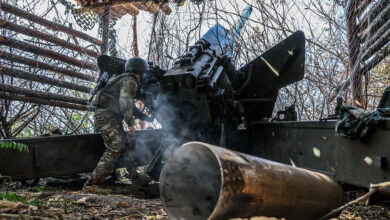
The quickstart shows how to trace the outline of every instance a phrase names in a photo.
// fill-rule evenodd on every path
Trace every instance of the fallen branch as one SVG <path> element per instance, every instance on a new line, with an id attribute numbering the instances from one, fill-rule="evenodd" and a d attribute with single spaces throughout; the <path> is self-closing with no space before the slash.
<path id="1" fill-rule="evenodd" d="M 327 214 L 318 219 L 320 220 L 323 220 L 328 219 L 338 214 L 343 210 L 348 207 L 352 205 L 366 200 L 366 204 L 368 204 L 368 200 L 372 195 L 381 190 L 390 186 L 390 181 L 386 182 L 385 182 L 377 184 L 372 184 L 371 183 L 369 192 L 362 196 L 354 200 L 349 202 L 342 206 L 338 208 L 333 210 Z"/>

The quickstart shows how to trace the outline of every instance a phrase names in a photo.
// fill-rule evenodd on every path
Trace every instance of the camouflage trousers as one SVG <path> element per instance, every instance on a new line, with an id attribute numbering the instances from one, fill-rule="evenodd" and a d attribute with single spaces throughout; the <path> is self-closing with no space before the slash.
<path id="1" fill-rule="evenodd" d="M 122 121 L 118 120 L 116 114 L 110 110 L 104 109 L 97 109 L 94 114 L 95 126 L 95 132 L 99 132 L 102 136 L 105 144 L 106 149 L 92 174 L 89 179 L 86 183 L 86 185 L 94 185 L 103 183 L 108 176 L 112 174 L 119 157 L 125 148 L 134 149 L 134 146 L 128 146 L 130 145 L 128 134 L 124 131 Z M 136 161 L 132 164 L 128 164 L 129 173 L 134 172 L 136 167 Z M 129 167 L 133 167 L 130 169 L 129 171 Z"/>

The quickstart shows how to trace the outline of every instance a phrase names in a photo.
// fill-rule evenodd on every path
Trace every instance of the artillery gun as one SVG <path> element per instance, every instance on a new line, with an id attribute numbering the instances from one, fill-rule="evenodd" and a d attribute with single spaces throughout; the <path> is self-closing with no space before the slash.
<path id="1" fill-rule="evenodd" d="M 303 78 L 304 71 L 305 45 L 304 33 L 298 31 L 247 64 L 236 70 L 228 56 L 229 52 L 226 45 L 231 45 L 233 36 L 240 28 L 229 32 L 219 24 L 211 28 L 190 50 L 189 53 L 179 58 L 173 68 L 167 71 L 155 67 L 151 69 L 150 89 L 149 98 L 143 97 L 150 111 L 161 124 L 163 129 L 138 131 L 136 135 L 136 145 L 140 148 L 153 148 L 143 162 L 147 163 L 153 158 L 148 170 L 151 175 L 157 178 L 164 158 L 175 147 L 192 140 L 203 141 L 267 159 L 322 172 L 340 182 L 360 187 L 368 188 L 370 183 L 381 182 L 390 176 L 387 161 L 390 155 L 386 147 L 390 137 L 388 134 L 390 126 L 387 120 L 384 126 L 362 140 L 350 140 L 334 134 L 335 121 L 294 121 L 294 110 L 289 108 L 285 115 L 293 115 L 281 121 L 266 122 L 262 119 L 271 117 L 279 89 Z M 100 134 L 86 134 L 84 135 L 68 135 L 5 140 L 1 141 L 26 144 L 29 148 L 30 152 L 15 152 L 8 149 L 0 149 L 0 173 L 18 180 L 65 175 L 93 171 L 105 147 Z M 237 23 L 237 27 L 242 27 L 245 15 L 241 21 Z M 361 171 L 359 175 L 355 175 L 357 170 Z"/>
<path id="2" fill-rule="evenodd" d="M 166 72 L 160 79 L 160 92 L 155 103 L 152 108 L 156 118 L 161 123 L 164 140 L 160 143 L 161 147 L 152 160 L 147 170 L 150 175 L 157 179 L 162 166 L 163 154 L 168 155 L 175 148 L 189 141 L 201 141 L 228 148 L 240 147 L 235 149 L 244 153 L 248 145 L 248 125 L 254 122 L 258 122 L 267 117 L 271 117 L 279 89 L 302 79 L 304 74 L 305 40 L 303 32 L 298 31 L 274 47 L 237 70 L 233 63 L 227 46 L 234 44 L 233 37 L 238 35 L 251 11 L 251 7 L 247 7 L 244 11 L 240 19 L 233 30 L 229 31 L 219 24 L 212 27 L 190 48 L 188 53 L 178 58 L 174 63 L 173 67 Z"/>

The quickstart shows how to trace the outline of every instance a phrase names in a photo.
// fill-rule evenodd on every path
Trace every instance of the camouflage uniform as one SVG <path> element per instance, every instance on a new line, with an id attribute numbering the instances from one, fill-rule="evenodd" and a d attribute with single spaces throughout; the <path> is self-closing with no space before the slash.
<path id="1" fill-rule="evenodd" d="M 94 104 L 96 108 L 94 116 L 95 122 L 95 131 L 101 133 L 105 143 L 106 149 L 97 166 L 93 172 L 90 178 L 85 185 L 94 185 L 102 183 L 112 172 L 121 153 L 125 147 L 132 147 L 134 150 L 134 146 L 125 146 L 130 144 L 129 140 L 128 133 L 124 131 L 122 122 L 123 118 L 129 126 L 133 126 L 134 124 L 132 105 L 137 89 L 137 80 L 133 74 L 129 73 L 125 73 L 120 75 L 112 77 L 107 83 L 107 84 L 97 95 Z M 128 171 L 131 172 L 135 172 L 135 168 Z"/>

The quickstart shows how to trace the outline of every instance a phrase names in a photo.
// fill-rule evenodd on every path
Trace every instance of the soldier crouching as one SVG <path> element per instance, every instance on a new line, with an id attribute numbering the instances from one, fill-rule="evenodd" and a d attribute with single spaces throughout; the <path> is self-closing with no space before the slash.
<path id="1" fill-rule="evenodd" d="M 133 109 L 132 110 L 133 103 L 139 84 L 140 79 L 147 70 L 146 62 L 140 58 L 132 58 L 126 62 L 125 72 L 119 75 L 115 75 L 110 78 L 105 86 L 98 92 L 94 101 L 95 111 L 94 117 L 95 121 L 95 131 L 101 133 L 105 144 L 106 149 L 91 176 L 84 185 L 83 190 L 85 192 L 93 191 L 93 186 L 102 184 L 105 180 L 113 171 L 120 155 L 125 148 L 135 149 L 131 145 L 130 134 L 124 131 L 122 122 L 124 119 L 129 127 L 134 126 Z M 126 165 L 129 175 L 133 182 L 141 177 L 136 171 L 137 161 L 133 161 Z"/>

